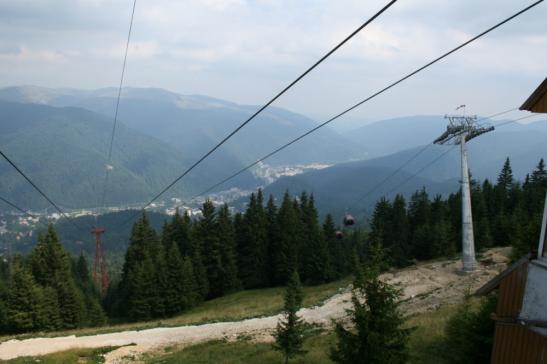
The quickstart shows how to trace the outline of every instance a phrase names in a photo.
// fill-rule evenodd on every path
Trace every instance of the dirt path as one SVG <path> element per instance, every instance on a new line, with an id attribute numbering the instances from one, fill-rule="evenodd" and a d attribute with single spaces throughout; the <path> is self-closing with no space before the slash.
<path id="1" fill-rule="evenodd" d="M 0 344 L 0 360 L 10 359 L 22 356 L 38 356 L 79 347 L 86 348 L 96 348 L 108 346 L 123 346 L 107 354 L 105 363 L 132 363 L 143 353 L 157 350 L 169 346 L 186 346 L 210 340 L 221 339 L 234 340 L 241 336 L 251 336 L 261 341 L 271 340 L 271 332 L 276 326 L 279 315 L 267 317 L 250 319 L 234 322 L 226 322 L 168 328 L 161 328 L 77 337 L 73 336 L 50 338 L 39 338 L 7 341 Z M 404 310 L 409 314 L 438 309 L 439 305 L 461 301 L 466 292 L 473 291 L 485 283 L 505 267 L 507 252 L 502 249 L 492 249 L 484 255 L 478 271 L 464 275 L 457 273 L 461 263 L 454 261 L 445 261 L 421 264 L 397 271 L 384 274 L 385 279 L 401 285 L 405 299 Z M 350 290 L 346 292 L 338 294 L 325 301 L 322 306 L 303 309 L 298 313 L 308 322 L 326 326 L 330 325 L 333 319 L 342 319 L 345 315 L 345 310 L 350 307 Z"/>

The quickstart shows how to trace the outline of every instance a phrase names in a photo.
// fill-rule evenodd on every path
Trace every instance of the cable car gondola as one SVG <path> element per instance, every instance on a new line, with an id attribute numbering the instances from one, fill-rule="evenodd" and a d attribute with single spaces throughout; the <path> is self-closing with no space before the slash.
<path id="1" fill-rule="evenodd" d="M 355 220 L 353 216 L 348 213 L 346 213 L 343 220 L 344 226 L 348 227 L 349 226 L 353 226 L 355 224 Z"/>
<path id="2" fill-rule="evenodd" d="M 343 239 L 344 235 L 342 231 L 336 231 L 336 233 L 335 234 L 337 239 L 339 240 Z"/>

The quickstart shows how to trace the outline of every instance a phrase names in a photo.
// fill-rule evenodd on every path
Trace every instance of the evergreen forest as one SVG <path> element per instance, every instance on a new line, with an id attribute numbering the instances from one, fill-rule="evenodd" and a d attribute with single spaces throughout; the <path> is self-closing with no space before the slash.
<path id="1" fill-rule="evenodd" d="M 38 242 L 29 254 L 0 262 L 0 332 L 5 334 L 66 329 L 102 325 L 108 322 L 140 321 L 174 316 L 203 302 L 235 291 L 285 285 L 296 271 L 304 285 L 314 285 L 336 280 L 351 274 L 356 256 L 366 261 L 372 247 L 381 246 L 390 266 L 404 267 L 416 261 L 455 256 L 460 248 L 461 198 L 459 191 L 448 196 L 429 196 L 425 188 L 415 191 L 407 202 L 403 195 L 377 200 L 369 228 L 341 228 L 341 217 L 328 215 L 320 222 L 313 194 L 303 193 L 295 198 L 287 191 L 279 204 L 271 196 L 265 198 L 261 190 L 251 194 L 245 211 L 235 212 L 226 205 L 216 206 L 209 200 L 203 204 L 201 217 L 194 219 L 187 214 L 178 212 L 156 232 L 145 212 L 134 225 L 120 275 L 113 280 L 107 292 L 100 294 L 93 282 L 88 263 L 82 254 L 75 258 L 66 252 L 53 226 L 38 237 Z M 547 177 L 544 160 L 521 182 L 513 178 L 510 161 L 507 159 L 496 181 L 472 181 L 472 199 L 476 250 L 497 246 L 512 246 L 515 259 L 537 248 Z"/>

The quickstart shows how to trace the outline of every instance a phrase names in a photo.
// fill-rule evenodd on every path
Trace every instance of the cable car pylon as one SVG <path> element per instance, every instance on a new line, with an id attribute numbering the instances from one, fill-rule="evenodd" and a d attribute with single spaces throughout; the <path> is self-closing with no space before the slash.
<path id="1" fill-rule="evenodd" d="M 445 115 L 445 118 L 449 120 L 449 124 L 445 132 L 433 142 L 436 144 L 451 144 L 460 145 L 461 159 L 461 179 L 462 213 L 462 252 L 463 272 L 469 272 L 474 271 L 477 265 L 476 261 L 473 226 L 470 184 L 466 143 L 475 137 L 494 130 L 494 126 L 489 126 L 481 127 L 476 124 L 477 116 L 465 116 L 465 105 L 461 105 L 455 110 L 464 109 L 464 114 L 459 116 Z"/>
<path id="2" fill-rule="evenodd" d="M 105 256 L 103 251 L 102 240 L 102 235 L 106 230 L 95 226 L 91 232 L 95 237 L 95 258 L 93 268 L 93 279 L 97 288 L 98 288 L 101 294 L 105 294 L 108 288 L 109 284 L 109 280 Z"/>

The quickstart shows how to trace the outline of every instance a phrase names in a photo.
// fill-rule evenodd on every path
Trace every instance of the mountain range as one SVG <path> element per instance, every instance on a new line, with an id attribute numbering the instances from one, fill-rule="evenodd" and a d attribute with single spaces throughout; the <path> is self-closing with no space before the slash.
<path id="1" fill-rule="evenodd" d="M 45 191 L 64 208 L 97 207 L 101 197 L 117 91 L 113 88 L 93 90 L 53 89 L 25 86 L 0 89 L 0 148 L 18 164 Z M 161 89 L 123 88 L 113 151 L 112 169 L 105 202 L 111 206 L 141 203 L 150 198 L 259 108 L 197 95 L 181 95 Z M 293 166 L 297 164 L 326 163 L 334 166 L 289 177 L 283 177 L 265 188 L 278 198 L 287 189 L 296 194 L 304 190 L 315 193 L 318 204 L 323 210 L 348 208 L 355 200 L 404 163 L 423 145 L 429 143 L 444 130 L 446 123 L 441 116 L 427 115 L 385 120 L 370 124 L 343 134 L 324 128 L 267 161 L 270 166 Z M 307 117 L 279 108 L 269 108 L 173 188 L 165 197 L 186 197 L 207 187 L 318 124 Z M 510 124 L 474 140 L 469 144 L 470 168 L 475 178 L 494 178 L 507 155 L 512 159 L 515 176 L 522 179 L 546 153 L 547 123 L 539 121 L 529 124 Z M 421 168 L 447 149 L 443 146 L 431 146 L 389 181 L 396 186 L 398 180 L 411 179 L 401 187 L 401 192 L 409 193 L 421 186 L 427 186 L 433 193 L 446 193 L 456 189 L 459 176 L 459 154 L 453 150 L 437 163 L 420 172 Z M 0 177 L 3 195 L 25 208 L 32 209 L 44 208 L 48 206 L 5 161 L 0 161 Z M 252 189 L 268 183 L 260 175 L 248 172 L 217 189 L 239 188 Z M 372 202 L 394 186 L 386 184 L 367 196 Z M 418 171 L 418 177 L 410 179 Z"/>

